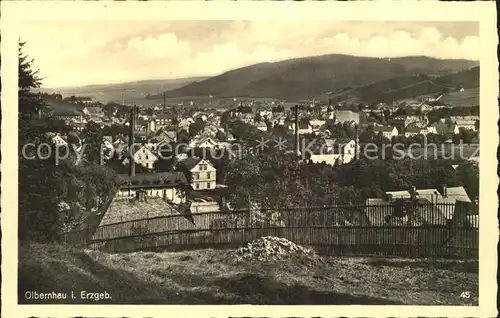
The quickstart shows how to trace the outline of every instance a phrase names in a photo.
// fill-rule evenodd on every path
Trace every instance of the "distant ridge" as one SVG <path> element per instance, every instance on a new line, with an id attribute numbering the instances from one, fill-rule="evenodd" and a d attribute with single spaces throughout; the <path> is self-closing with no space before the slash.
<path id="1" fill-rule="evenodd" d="M 161 92 L 174 89 L 199 81 L 207 80 L 207 77 L 192 77 L 188 78 L 170 79 L 146 80 L 113 84 L 105 84 L 89 85 L 77 87 L 45 88 L 42 88 L 37 91 L 48 93 L 59 93 L 65 96 L 69 96 L 73 95 L 78 96 L 89 96 L 103 102 L 112 101 L 119 101 L 123 98 L 127 101 L 146 98 L 149 95 L 155 95 Z"/>
<path id="2" fill-rule="evenodd" d="M 40 88 L 40 91 L 45 92 L 60 91 L 68 91 L 72 90 L 79 91 L 84 93 L 88 91 L 94 91 L 97 89 L 113 90 L 117 90 L 131 88 L 137 88 L 137 86 L 155 86 L 167 85 L 172 86 L 183 85 L 189 83 L 205 80 L 210 77 L 198 76 L 200 77 L 193 77 L 170 79 L 150 79 L 134 81 L 121 82 L 117 83 L 101 84 L 94 84 L 78 86 L 50 87 L 44 87 Z"/>
<path id="3" fill-rule="evenodd" d="M 422 56 L 414 56 L 395 58 L 384 58 L 362 57 L 337 54 L 326 55 L 291 59 L 272 63 L 261 63 L 232 70 L 210 78 L 167 91 L 168 97 L 201 96 L 212 95 L 218 97 L 266 97 L 292 101 L 311 98 L 329 91 L 336 91 L 347 90 L 397 77 L 415 76 L 419 74 L 425 74 L 431 76 L 439 76 L 446 75 L 469 69 L 479 65 L 479 61 L 444 59 L 439 59 Z"/>

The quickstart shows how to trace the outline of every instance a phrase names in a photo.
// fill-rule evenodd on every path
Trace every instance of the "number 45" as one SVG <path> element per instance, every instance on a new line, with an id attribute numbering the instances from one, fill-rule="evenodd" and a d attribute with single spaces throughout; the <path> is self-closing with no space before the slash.
<path id="1" fill-rule="evenodd" d="M 466 299 L 470 298 L 470 292 L 468 291 L 464 291 L 466 292 L 462 292 L 460 295 L 461 298 L 466 298 Z"/>

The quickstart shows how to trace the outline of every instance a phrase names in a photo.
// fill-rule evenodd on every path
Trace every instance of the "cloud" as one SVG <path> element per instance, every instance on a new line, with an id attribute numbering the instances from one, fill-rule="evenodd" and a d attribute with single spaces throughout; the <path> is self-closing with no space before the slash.
<path id="1" fill-rule="evenodd" d="M 272 21 L 203 21 L 149 22 L 145 24 L 130 22 L 56 22 L 33 23 L 23 26 L 23 38 L 27 41 L 26 52 L 35 59 L 35 66 L 40 69 L 42 76 L 47 76 L 43 86 L 50 87 L 128 81 L 157 78 L 177 78 L 204 75 L 216 75 L 228 70 L 262 62 L 271 62 L 290 58 L 335 53 L 379 57 L 392 57 L 414 55 L 426 55 L 439 58 L 456 58 L 479 59 L 479 41 L 477 24 L 465 24 L 455 23 L 456 28 L 444 23 L 390 22 Z"/>
<path id="2" fill-rule="evenodd" d="M 396 30 L 387 36 L 382 36 L 376 35 L 364 40 L 350 37 L 347 33 L 339 33 L 333 37 L 323 38 L 321 42 L 321 50 L 345 54 L 362 55 L 376 57 L 398 57 L 412 55 L 426 55 L 439 58 L 449 58 L 479 59 L 479 52 L 477 48 L 479 44 L 479 37 L 475 36 L 468 36 L 460 41 L 452 37 L 446 37 L 435 28 L 426 28 L 419 34 L 412 34 L 406 31 Z"/>
<path id="3" fill-rule="evenodd" d="M 168 59 L 189 58 L 191 52 L 190 43 L 183 41 L 179 41 L 177 37 L 174 33 L 166 33 L 153 37 L 154 36 L 137 37 L 131 38 L 127 44 L 127 49 L 134 51 L 126 54 L 131 54 L 146 59 L 154 59 L 154 60 L 163 58 Z"/>

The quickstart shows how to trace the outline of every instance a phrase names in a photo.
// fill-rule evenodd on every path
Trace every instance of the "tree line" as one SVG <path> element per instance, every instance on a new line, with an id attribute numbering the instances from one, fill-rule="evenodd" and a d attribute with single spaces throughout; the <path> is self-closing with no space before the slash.
<path id="1" fill-rule="evenodd" d="M 114 172 L 109 168 L 99 165 L 94 153 L 90 152 L 86 154 L 81 162 L 76 161 L 76 153 L 70 153 L 65 160 L 55 160 L 55 146 L 48 148 L 44 147 L 42 152 L 36 153 L 37 146 L 42 144 L 51 145 L 51 140 L 45 133 L 50 132 L 68 133 L 69 129 L 63 122 L 52 118 L 40 118 L 36 116 L 39 110 L 47 105 L 42 96 L 33 91 L 42 85 L 37 71 L 32 69 L 33 61 L 23 51 L 24 43 L 20 43 L 19 52 L 19 109 L 18 113 L 19 121 L 19 185 L 18 231 L 19 239 L 46 242 L 57 240 L 67 231 L 81 229 L 85 224 L 85 220 L 101 206 L 117 186 Z M 93 139 L 94 143 L 102 142 L 102 135 L 92 131 L 86 131 L 84 135 L 89 140 Z M 27 143 L 33 143 L 34 147 L 24 148 Z"/>

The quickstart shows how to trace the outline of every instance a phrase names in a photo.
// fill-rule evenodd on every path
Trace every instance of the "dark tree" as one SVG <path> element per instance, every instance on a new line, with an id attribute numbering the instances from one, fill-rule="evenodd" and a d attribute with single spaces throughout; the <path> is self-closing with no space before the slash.
<path id="1" fill-rule="evenodd" d="M 222 142 L 226 141 L 226 137 L 224 133 L 225 132 L 220 131 L 219 130 L 216 134 L 217 141 L 218 140 Z"/>
<path id="2" fill-rule="evenodd" d="M 90 121 L 86 125 L 82 133 L 85 148 L 84 149 L 84 156 L 89 162 L 97 164 L 101 163 L 101 147 L 103 140 L 103 136 L 102 131 L 99 125 L 94 122 Z"/>
<path id="3" fill-rule="evenodd" d="M 197 118 L 195 122 L 189 125 L 189 135 L 192 137 L 196 136 L 200 132 L 205 128 L 205 124 L 202 119 L 198 118 Z"/>

